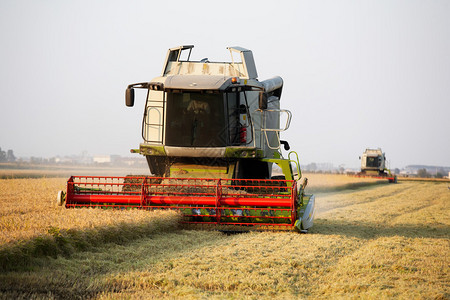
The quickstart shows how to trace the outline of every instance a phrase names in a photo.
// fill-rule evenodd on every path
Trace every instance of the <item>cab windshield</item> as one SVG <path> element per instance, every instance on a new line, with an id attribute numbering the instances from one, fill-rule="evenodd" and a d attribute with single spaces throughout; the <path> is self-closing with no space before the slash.
<path id="1" fill-rule="evenodd" d="M 377 157 L 367 157 L 366 164 L 367 167 L 371 167 L 378 168 L 379 166 L 379 158 Z"/>
<path id="2" fill-rule="evenodd" d="M 188 147 L 222 147 L 226 146 L 228 137 L 228 122 L 225 117 L 225 108 L 224 94 L 217 92 L 212 93 L 202 92 L 191 92 L 182 91 L 178 92 L 167 92 L 167 114 L 165 140 L 165 144 L 169 146 Z"/>

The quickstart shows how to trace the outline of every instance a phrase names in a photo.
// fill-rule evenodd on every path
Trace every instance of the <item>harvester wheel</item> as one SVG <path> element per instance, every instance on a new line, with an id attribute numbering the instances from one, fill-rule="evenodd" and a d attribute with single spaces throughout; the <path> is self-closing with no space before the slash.
<path id="1" fill-rule="evenodd" d="M 58 193 L 57 198 L 57 204 L 58 206 L 62 206 L 65 201 L 65 195 L 64 191 L 60 190 Z"/>

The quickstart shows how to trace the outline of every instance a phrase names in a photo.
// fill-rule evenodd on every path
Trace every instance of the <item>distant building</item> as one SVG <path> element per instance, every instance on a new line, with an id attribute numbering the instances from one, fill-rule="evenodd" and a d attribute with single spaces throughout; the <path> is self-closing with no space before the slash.
<path id="1" fill-rule="evenodd" d="M 417 170 L 405 169 L 407 170 L 402 170 L 400 171 L 400 175 L 403 176 L 407 177 L 413 175 L 413 176 L 417 175 Z"/>
<path id="2" fill-rule="evenodd" d="M 93 162 L 96 163 L 111 163 L 111 155 L 94 155 L 93 158 Z"/>

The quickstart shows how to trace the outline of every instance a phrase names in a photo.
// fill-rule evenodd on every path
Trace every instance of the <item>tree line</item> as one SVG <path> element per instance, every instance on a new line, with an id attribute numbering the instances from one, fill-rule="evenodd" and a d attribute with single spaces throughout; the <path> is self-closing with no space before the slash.
<path id="1" fill-rule="evenodd" d="M 0 162 L 15 162 L 16 160 L 16 158 L 12 150 L 3 151 L 0 146 Z"/>
<path id="2" fill-rule="evenodd" d="M 442 169 L 441 169 L 434 174 L 429 173 L 426 168 L 422 168 L 417 171 L 417 176 L 423 178 L 428 178 L 432 177 L 439 178 L 443 178 L 445 175 L 445 171 Z"/>

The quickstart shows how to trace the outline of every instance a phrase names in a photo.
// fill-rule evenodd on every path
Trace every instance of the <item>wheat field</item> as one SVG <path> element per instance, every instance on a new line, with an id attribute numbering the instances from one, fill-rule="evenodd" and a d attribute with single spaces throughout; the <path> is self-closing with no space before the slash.
<path id="1" fill-rule="evenodd" d="M 67 298 L 119 299 L 173 298 L 254 299 L 260 298 L 349 299 L 355 298 L 374 299 L 450 299 L 450 191 L 447 183 L 431 182 L 403 182 L 394 184 L 339 175 L 305 174 L 309 179 L 307 190 L 316 194 L 317 209 L 314 227 L 306 235 L 294 232 L 258 231 L 233 235 L 227 235 L 215 230 L 195 230 L 178 226 L 180 216 L 174 212 L 126 210 L 66 209 L 55 205 L 56 192 L 65 186 L 65 178 L 17 179 L 0 179 L 0 298 L 28 299 L 33 298 L 56 299 Z"/>

